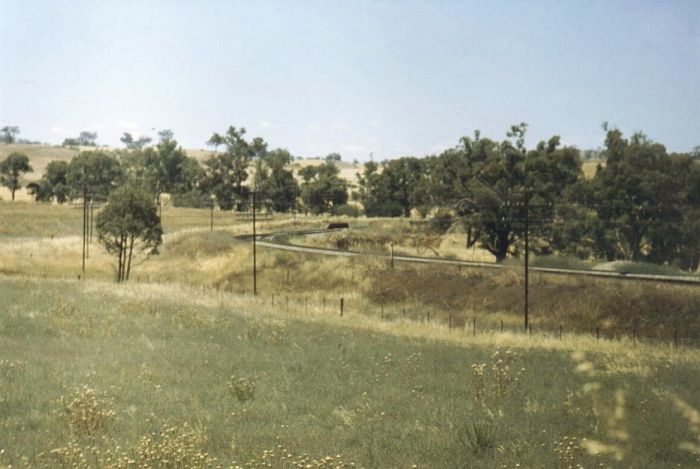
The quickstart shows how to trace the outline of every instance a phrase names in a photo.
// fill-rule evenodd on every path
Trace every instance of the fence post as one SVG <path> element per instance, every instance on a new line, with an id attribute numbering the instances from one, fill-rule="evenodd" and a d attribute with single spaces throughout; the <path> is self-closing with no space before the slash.
<path id="1" fill-rule="evenodd" d="M 473 327 L 472 328 L 473 335 L 475 338 L 476 334 L 476 319 L 477 318 L 473 317 L 472 324 Z"/>
<path id="2" fill-rule="evenodd" d="M 322 309 L 324 313 L 326 309 L 326 299 L 324 296 L 322 299 Z"/>
<path id="3" fill-rule="evenodd" d="M 343 317 L 344 307 L 344 298 L 340 298 L 340 316 Z"/>
<path id="4" fill-rule="evenodd" d="M 406 315 L 406 312 L 405 307 L 402 311 L 403 318 L 405 319 Z"/>
<path id="5" fill-rule="evenodd" d="M 528 333 L 530 337 L 532 334 L 532 324 L 530 324 L 532 323 L 528 324 Z"/>
<path id="6" fill-rule="evenodd" d="M 503 332 L 503 320 L 501 320 L 500 323 L 500 332 Z"/>
<path id="7" fill-rule="evenodd" d="M 430 321 L 430 311 L 428 311 L 427 314 L 427 322 L 429 325 Z"/>
<path id="8" fill-rule="evenodd" d="M 448 320 L 448 329 L 451 333 L 452 325 L 452 315 L 449 315 Z"/>
<path id="9" fill-rule="evenodd" d="M 271 306 L 275 307 L 274 306 L 274 293 L 272 293 L 271 296 Z"/>
<path id="10" fill-rule="evenodd" d="M 561 341 L 562 337 L 562 331 L 563 327 L 560 323 L 558 331 L 559 333 L 559 338 Z"/>
<path id="11" fill-rule="evenodd" d="M 289 309 L 289 300 L 288 295 L 285 296 L 286 306 L 286 310 L 288 313 Z"/>
<path id="12" fill-rule="evenodd" d="M 308 297 L 305 297 L 305 313 L 309 314 L 308 313 Z"/>

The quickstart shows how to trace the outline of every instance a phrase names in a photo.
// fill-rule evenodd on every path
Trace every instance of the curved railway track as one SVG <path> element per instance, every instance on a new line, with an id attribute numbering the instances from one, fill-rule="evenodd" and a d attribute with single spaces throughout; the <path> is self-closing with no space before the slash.
<path id="1" fill-rule="evenodd" d="M 279 238 L 291 236 L 305 236 L 323 234 L 338 231 L 333 229 L 319 229 L 317 230 L 304 230 L 279 232 L 260 234 L 255 237 L 257 246 L 280 250 L 318 255 L 345 257 L 375 257 L 390 260 L 392 256 L 388 254 L 363 252 L 337 249 L 312 247 L 279 241 Z M 657 282 L 662 283 L 694 285 L 700 286 L 700 277 L 692 276 L 678 276 L 635 274 L 634 273 L 539 267 L 529 267 L 530 272 L 545 273 L 543 274 L 595 277 L 616 280 Z M 402 255 L 395 254 L 392 261 L 396 262 L 459 266 L 474 268 L 496 269 L 513 268 L 500 264 L 429 257 Z M 252 235 L 240 235 L 233 238 L 250 242 L 254 239 Z"/>

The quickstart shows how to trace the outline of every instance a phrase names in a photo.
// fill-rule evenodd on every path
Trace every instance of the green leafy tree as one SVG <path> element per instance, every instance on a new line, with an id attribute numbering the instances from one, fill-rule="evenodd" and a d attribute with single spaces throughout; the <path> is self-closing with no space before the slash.
<path id="1" fill-rule="evenodd" d="M 117 257 L 116 278 L 118 282 L 128 281 L 131 272 L 132 260 L 143 254 L 147 256 L 157 253 L 157 247 L 162 243 L 162 230 L 155 202 L 151 194 L 139 188 L 127 186 L 122 186 L 112 192 L 107 201 L 107 205 L 97 216 L 96 226 L 99 241 L 109 253 Z"/>
<path id="2" fill-rule="evenodd" d="M 300 189 L 298 184 L 294 178 L 292 171 L 286 168 L 293 159 L 290 153 L 284 149 L 276 149 L 266 153 L 264 157 L 256 161 L 254 183 L 261 195 L 261 200 L 271 209 L 278 212 L 286 212 L 295 207 L 300 193 Z"/>
<path id="3" fill-rule="evenodd" d="M 339 168 L 332 162 L 328 161 L 318 166 L 307 166 L 297 172 L 304 180 L 301 186 L 301 197 L 304 204 L 312 213 L 334 213 L 334 208 L 347 203 L 348 197 L 348 189 L 347 182 L 339 177 Z"/>
<path id="4" fill-rule="evenodd" d="M 126 131 L 120 139 L 121 142 L 124 143 L 127 149 L 141 149 L 147 146 L 153 140 L 147 136 L 143 136 L 143 135 L 136 139 L 129 133 Z"/>
<path id="5" fill-rule="evenodd" d="M 700 245 L 697 241 L 697 215 L 700 208 L 700 179 L 699 170 L 689 155 L 669 155 L 663 145 L 649 140 L 643 133 L 636 133 L 626 140 L 618 129 L 609 129 L 605 125 L 606 135 L 604 155 L 607 163 L 599 166 L 591 185 L 589 197 L 595 208 L 595 220 L 591 231 L 596 254 L 609 260 L 624 259 L 662 263 L 678 262 L 684 268 L 696 267 Z"/>
<path id="6" fill-rule="evenodd" d="M 248 199 L 249 189 L 243 185 L 248 177 L 248 168 L 251 160 L 255 157 L 263 154 L 266 146 L 262 140 L 257 137 L 252 145 L 244 139 L 245 132 L 244 128 L 237 129 L 231 125 L 225 134 L 214 133 L 207 144 L 217 149 L 224 145 L 224 151 L 213 155 L 204 162 L 206 175 L 203 186 L 206 191 L 216 196 L 217 201 L 223 210 L 230 210 L 235 206 L 237 210 L 242 210 Z"/>
<path id="7" fill-rule="evenodd" d="M 624 139 L 619 129 L 609 129 L 606 136 L 605 151 L 606 164 L 599 166 L 592 183 L 597 219 L 594 235 L 597 254 L 611 260 L 618 259 L 643 260 L 649 237 L 652 233 L 661 229 L 660 224 L 669 222 L 677 224 L 681 217 L 678 208 L 679 194 L 672 176 L 667 170 L 671 162 L 663 146 L 650 141 L 642 134 L 634 134 L 631 140 Z"/>
<path id="8" fill-rule="evenodd" d="M 415 194 L 416 188 L 419 183 L 422 173 L 423 165 L 420 159 L 413 157 L 402 157 L 384 163 L 384 168 L 379 179 L 383 179 L 388 192 L 387 195 L 390 203 L 396 206 L 400 206 L 403 214 L 406 217 L 410 216 L 412 207 L 413 209 L 416 205 L 417 200 Z"/>
<path id="9" fill-rule="evenodd" d="M 64 203 L 70 195 L 70 187 L 67 179 L 69 164 L 64 161 L 55 161 L 48 162 L 46 170 L 40 181 L 26 185 L 28 190 L 34 196 L 36 201 L 43 202 L 48 202 L 55 200 L 59 203 Z"/>
<path id="10" fill-rule="evenodd" d="M 486 139 L 481 139 L 479 133 L 475 133 L 475 139 L 463 138 L 461 149 L 464 167 L 464 178 L 452 186 L 464 185 L 455 192 L 463 196 L 455 205 L 465 227 L 468 247 L 477 243 L 494 255 L 498 262 L 503 261 L 524 235 L 526 218 L 531 222 L 529 228 L 530 233 L 551 243 L 551 233 L 546 232 L 555 218 L 557 201 L 563 198 L 565 191 L 581 177 L 581 166 L 579 151 L 570 147 L 559 148 L 561 140 L 556 136 L 545 142 L 540 142 L 534 150 L 527 152 L 524 142 L 527 125 L 523 124 L 512 126 L 507 135 L 509 139 L 499 143 Z"/>
<path id="11" fill-rule="evenodd" d="M 3 143 L 10 144 L 15 143 L 16 139 L 16 135 L 20 133 L 19 127 L 15 126 L 5 126 L 0 129 L 0 139 Z"/>
<path id="12" fill-rule="evenodd" d="M 169 138 L 160 141 L 156 146 L 145 149 L 142 154 L 146 182 L 158 198 L 163 193 L 169 193 L 175 195 L 183 194 L 197 188 L 204 175 L 204 171 L 194 159 L 187 156 L 185 150 L 179 147 L 176 140 Z"/>
<path id="13" fill-rule="evenodd" d="M 21 184 L 21 178 L 25 173 L 34 171 L 30 165 L 28 157 L 24 154 L 15 152 L 11 154 L 0 163 L 0 183 L 6 187 L 11 191 L 11 197 L 14 202 L 15 198 L 15 192 L 22 187 Z"/>
<path id="14" fill-rule="evenodd" d="M 409 214 L 415 200 L 417 185 L 421 177 L 421 173 L 417 166 L 422 166 L 418 160 L 411 158 L 403 158 L 384 163 L 383 171 L 379 172 L 380 166 L 372 161 L 365 163 L 363 172 L 358 174 L 358 183 L 359 189 L 357 195 L 363 206 L 366 215 L 370 217 L 376 216 L 391 217 Z"/>
<path id="15" fill-rule="evenodd" d="M 98 136 L 97 132 L 82 131 L 77 138 L 65 138 L 62 144 L 64 146 L 96 146 L 96 140 Z"/>
<path id="16" fill-rule="evenodd" d="M 106 200 L 110 192 L 124 181 L 125 175 L 119 161 L 114 157 L 101 151 L 84 151 L 72 159 L 69 164 L 66 180 L 70 190 L 70 197 L 76 198 L 85 196 L 99 200 Z"/>

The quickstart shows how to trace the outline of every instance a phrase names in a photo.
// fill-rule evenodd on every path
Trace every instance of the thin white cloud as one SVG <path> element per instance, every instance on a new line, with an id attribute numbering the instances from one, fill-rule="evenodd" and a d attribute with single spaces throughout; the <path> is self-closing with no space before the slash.
<path id="1" fill-rule="evenodd" d="M 55 134 L 64 135 L 69 133 L 68 130 L 63 127 L 59 126 L 52 126 L 49 130 L 50 130 L 50 132 Z"/>

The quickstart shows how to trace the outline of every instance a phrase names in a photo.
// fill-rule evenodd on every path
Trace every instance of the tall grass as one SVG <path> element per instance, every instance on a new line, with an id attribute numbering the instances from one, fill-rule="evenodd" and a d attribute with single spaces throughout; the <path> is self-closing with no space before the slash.
<path id="1" fill-rule="evenodd" d="M 351 311 L 342 318 L 315 302 L 308 310 L 300 303 L 271 307 L 266 299 L 176 286 L 144 284 L 118 287 L 111 283 L 20 279 L 0 278 L 0 294 L 5 300 L 0 322 L 0 396 L 0 464 L 16 467 L 266 467 L 287 467 L 302 460 L 314 467 L 338 467 L 339 461 L 359 467 L 534 468 L 571 467 L 695 467 L 700 461 L 692 446 L 697 438 L 690 416 L 699 408 L 700 356 L 696 350 L 594 340 L 585 336 L 551 337 L 507 333 L 459 334 L 444 326 L 397 318 L 388 321 Z"/>
<path id="2" fill-rule="evenodd" d="M 400 315 L 427 321 L 465 325 L 476 320 L 478 329 L 522 328 L 524 294 L 522 269 L 517 264 L 498 272 L 451 266 L 408 265 L 396 263 L 393 269 L 386 260 L 369 256 L 349 259 L 283 252 L 260 247 L 257 259 L 258 289 L 268 300 L 272 294 L 301 302 L 309 295 L 326 296 L 329 302 L 337 303 L 341 297 L 347 299 L 349 308 L 370 315 Z M 647 337 L 669 342 L 677 336 L 681 342 L 696 340 L 700 335 L 700 292 L 696 287 L 598 279 L 588 279 L 532 274 L 530 289 L 530 318 L 534 329 L 594 334 L 597 329 L 603 336 L 628 336 Z M 233 235 L 251 233 L 251 222 L 232 219 L 231 215 L 220 214 L 212 233 L 209 229 L 209 212 L 204 210 L 165 208 L 162 214 L 167 233 L 159 255 L 135 260 L 132 279 L 136 281 L 168 282 L 240 293 L 252 292 L 252 245 L 234 240 Z M 0 244 L 0 272 L 15 275 L 76 279 L 81 273 L 81 241 L 78 233 L 66 234 L 80 225 L 79 210 L 60 207 L 33 207 L 24 213 L 38 215 L 54 210 L 67 212 L 64 226 L 56 224 L 60 217 L 38 217 L 33 223 L 38 237 L 27 237 L 33 222 L 17 217 L 25 224 L 12 225 L 17 235 L 7 235 Z M 411 225 L 404 221 L 391 225 L 388 221 L 360 219 L 352 223 L 356 230 L 305 240 L 326 245 L 338 235 L 360 244 L 360 251 L 385 252 L 385 242 L 366 233 L 378 231 L 388 238 L 404 239 Z M 108 280 L 114 277 L 114 260 L 97 244 L 93 242 L 87 262 L 86 278 Z M 313 217 L 284 217 L 259 224 L 259 232 L 268 232 L 325 226 L 325 219 Z M 64 234 L 50 237 L 47 224 Z M 12 204 L 0 204 L 1 210 Z"/>

